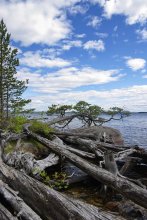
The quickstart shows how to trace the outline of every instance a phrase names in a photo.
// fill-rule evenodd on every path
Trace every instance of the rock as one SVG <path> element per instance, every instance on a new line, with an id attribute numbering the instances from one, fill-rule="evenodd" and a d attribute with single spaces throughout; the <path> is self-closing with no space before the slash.
<path id="1" fill-rule="evenodd" d="M 113 143 L 116 145 L 123 145 L 124 143 L 123 137 L 122 136 L 120 132 L 116 129 L 110 127 L 100 126 L 93 126 L 91 127 L 82 128 L 74 129 L 70 130 L 70 132 L 78 133 L 82 134 L 86 133 L 84 134 L 90 134 L 90 133 L 95 136 L 93 137 L 97 140 L 106 141 L 104 142 Z"/>

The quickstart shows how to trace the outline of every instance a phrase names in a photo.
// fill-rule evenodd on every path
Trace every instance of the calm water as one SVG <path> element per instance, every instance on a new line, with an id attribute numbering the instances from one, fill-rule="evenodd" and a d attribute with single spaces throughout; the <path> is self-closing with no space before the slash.
<path id="1" fill-rule="evenodd" d="M 138 144 L 140 146 L 147 148 L 147 113 L 132 113 L 131 116 L 127 117 L 122 120 L 116 121 L 112 121 L 108 123 L 105 124 L 105 126 L 109 126 L 117 129 L 121 132 L 125 141 L 125 144 L 130 145 Z M 80 126 L 81 125 L 78 120 L 74 120 L 70 126 L 70 128 L 75 128 Z"/>
<path id="2" fill-rule="evenodd" d="M 119 129 L 122 134 L 124 138 L 126 144 L 139 144 L 137 145 L 142 146 L 146 148 L 147 148 L 147 113 L 133 113 L 132 115 L 126 118 L 121 121 L 113 121 L 109 123 L 107 123 L 108 126 L 112 126 L 114 128 Z"/>
<path id="3" fill-rule="evenodd" d="M 124 139 L 126 145 L 138 145 L 147 148 L 147 113 L 132 113 L 131 115 L 123 119 L 118 121 L 114 120 L 105 124 L 105 126 L 109 126 L 118 129 L 121 133 Z M 77 127 L 79 126 L 79 122 L 76 120 L 72 123 L 72 127 Z"/>

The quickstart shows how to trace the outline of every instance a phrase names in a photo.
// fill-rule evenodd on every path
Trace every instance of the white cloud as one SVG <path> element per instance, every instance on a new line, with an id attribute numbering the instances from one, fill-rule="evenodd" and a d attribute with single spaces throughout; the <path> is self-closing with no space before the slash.
<path id="1" fill-rule="evenodd" d="M 46 74 L 41 74 L 41 72 L 37 72 L 31 73 L 32 72 L 28 69 L 20 69 L 18 72 L 18 77 L 21 79 L 29 79 L 29 87 L 33 89 L 33 91 L 41 93 L 56 93 L 59 91 L 70 90 L 70 91 L 75 88 L 82 86 L 93 85 L 104 84 L 117 81 L 122 77 L 125 75 L 121 74 L 119 70 L 99 70 L 88 67 L 85 67 L 80 69 L 73 67 L 67 67 L 69 68 L 65 68 L 58 70 L 60 71 L 53 72 Z"/>
<path id="2" fill-rule="evenodd" d="M 144 69 L 145 65 L 146 65 L 146 61 L 144 59 L 140 58 L 131 58 L 126 61 L 127 66 L 133 70 L 134 71 L 141 70 L 139 69 Z"/>
<path id="3" fill-rule="evenodd" d="M 95 41 L 97 40 L 94 41 L 90 40 L 92 41 L 87 41 L 84 45 L 84 49 L 89 50 L 94 49 L 92 50 L 103 51 L 105 50 L 105 46 L 103 41 L 101 40 Z"/>
<path id="4" fill-rule="evenodd" d="M 17 0 L 13 1 L 1 0 L 0 3 L 0 17 L 3 18 L 6 23 L 8 29 L 12 35 L 12 38 L 16 41 L 20 41 L 25 47 L 34 43 L 41 43 L 49 45 L 53 45 L 60 40 L 66 38 L 71 32 L 71 26 L 69 22 L 66 17 L 66 9 L 75 5 L 75 4 L 81 0 L 42 0 L 44 1 L 36 0 Z"/>
<path id="5" fill-rule="evenodd" d="M 20 64 L 23 65 L 30 67 L 41 68 L 46 67 L 50 68 L 57 67 L 61 67 L 59 68 L 69 66 L 71 65 L 71 62 L 67 60 L 65 60 L 61 58 L 54 58 L 52 59 L 45 57 L 38 52 L 33 53 L 33 52 L 29 51 L 31 52 L 28 52 L 24 53 L 22 58 L 20 58 Z"/>
<path id="6" fill-rule="evenodd" d="M 87 24 L 88 26 L 92 26 L 94 28 L 98 27 L 98 25 L 99 27 L 102 21 L 102 19 L 97 16 L 92 16 L 91 15 L 90 20 Z"/>
<path id="7" fill-rule="evenodd" d="M 111 18 L 111 16 L 117 14 L 121 14 L 126 16 L 126 22 L 131 25 L 137 23 L 142 23 L 142 24 L 146 22 L 147 20 L 147 1 L 145 0 L 108 0 L 91 0 L 91 2 L 95 3 L 99 3 L 104 9 L 104 13 L 107 18 Z"/>
<path id="8" fill-rule="evenodd" d="M 62 47 L 63 50 L 68 50 L 72 48 L 73 47 L 82 47 L 82 41 L 78 40 L 74 40 L 72 41 L 64 41 L 66 42 Z"/>
<path id="9" fill-rule="evenodd" d="M 89 8 L 87 4 L 83 4 L 85 5 L 75 5 L 71 7 L 69 7 L 69 12 L 74 15 L 75 14 L 79 14 L 77 13 L 84 14 L 88 11 Z"/>
<path id="10" fill-rule="evenodd" d="M 86 37 L 86 34 L 84 32 L 83 34 L 80 34 L 74 35 L 78 38 L 82 38 Z"/>
<path id="11" fill-rule="evenodd" d="M 136 32 L 143 41 L 146 41 L 147 39 L 147 29 L 145 28 L 141 29 L 143 30 L 137 30 Z"/>
<path id="12" fill-rule="evenodd" d="M 39 110 L 43 110 L 47 109 L 48 106 L 52 104 L 74 104 L 79 101 L 82 100 L 86 101 L 92 104 L 96 104 L 106 109 L 110 107 L 115 106 L 121 107 L 129 110 L 130 111 L 147 111 L 147 102 L 146 104 L 147 96 L 147 85 L 136 85 L 127 88 L 115 89 L 100 91 L 93 90 L 83 91 L 78 91 L 64 92 L 60 92 L 56 94 L 39 94 L 35 96 L 31 96 L 30 98 L 32 99 L 31 107 L 35 107 Z"/>

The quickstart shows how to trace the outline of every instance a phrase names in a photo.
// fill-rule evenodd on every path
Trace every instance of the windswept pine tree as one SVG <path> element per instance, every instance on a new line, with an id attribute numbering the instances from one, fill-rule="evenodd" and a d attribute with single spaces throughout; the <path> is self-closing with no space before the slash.
<path id="1" fill-rule="evenodd" d="M 17 57 L 17 49 L 12 49 L 10 45 L 10 36 L 12 36 L 8 33 L 7 28 L 3 20 L 1 20 L 0 25 L 0 120 L 1 122 L 9 118 L 10 114 L 11 113 L 15 113 L 22 112 L 25 105 L 31 101 L 29 100 L 22 99 L 21 96 L 26 89 L 26 85 L 28 82 L 28 80 L 24 81 L 18 80 L 16 76 L 17 72 L 16 68 L 19 64 L 19 61 Z"/>

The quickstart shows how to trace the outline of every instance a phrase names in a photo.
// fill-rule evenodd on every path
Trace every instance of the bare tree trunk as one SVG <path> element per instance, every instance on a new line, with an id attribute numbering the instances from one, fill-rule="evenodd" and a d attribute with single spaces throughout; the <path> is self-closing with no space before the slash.
<path id="1" fill-rule="evenodd" d="M 0 179 L 0 195 L 7 204 L 7 206 L 10 206 L 12 210 L 13 207 L 13 211 L 15 214 L 15 216 L 21 218 L 19 219 L 30 220 L 41 220 L 41 218 L 27 205 L 24 202 L 17 194 L 17 193 L 8 186 L 3 182 Z"/>
<path id="2" fill-rule="evenodd" d="M 119 216 L 118 218 L 116 215 L 100 210 L 94 206 L 85 203 L 71 198 L 54 190 L 35 180 L 24 173 L 14 169 L 10 167 L 3 163 L 2 158 L 2 146 L 0 146 L 0 178 L 3 182 L 8 184 L 13 190 L 18 191 L 19 195 L 28 206 L 44 220 L 58 220 L 56 219 L 65 220 L 115 220 L 113 219 L 120 220 L 124 219 Z M 16 218 L 10 218 L 11 214 L 6 210 L 8 212 L 4 213 L 5 209 L 1 204 L 0 209 L 0 214 L 3 218 L 1 219 L 8 220 L 13 220 Z M 16 202 L 16 197 L 13 197 L 14 200 L 10 202 L 15 206 Z M 17 208 L 19 212 L 19 207 L 17 207 Z M 2 194 L 4 195 L 4 190 Z M 12 198 L 12 194 L 10 192 L 11 196 Z M 3 142 L 0 143 L 3 145 Z M 36 218 L 37 219 L 40 217 Z"/>
<path id="3" fill-rule="evenodd" d="M 60 155 L 63 155 L 75 165 L 97 180 L 113 188 L 131 200 L 140 205 L 146 208 L 147 208 L 147 190 L 146 190 L 123 178 L 116 176 L 115 176 L 109 172 L 91 163 L 90 163 L 76 155 L 68 151 L 65 147 L 55 144 L 51 141 L 36 134 L 30 131 L 29 131 L 26 126 L 26 130 L 27 134 L 31 136 L 42 143 L 56 153 Z"/>
<path id="4" fill-rule="evenodd" d="M 13 216 L 0 202 L 0 219 L 3 220 L 18 220 L 18 218 Z"/>

